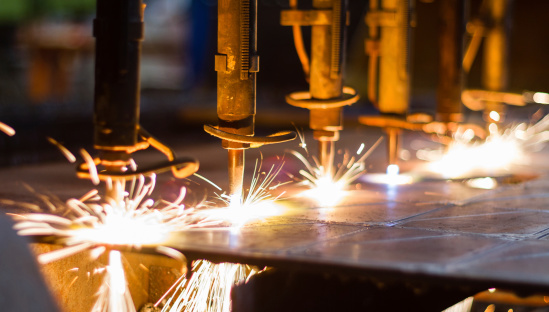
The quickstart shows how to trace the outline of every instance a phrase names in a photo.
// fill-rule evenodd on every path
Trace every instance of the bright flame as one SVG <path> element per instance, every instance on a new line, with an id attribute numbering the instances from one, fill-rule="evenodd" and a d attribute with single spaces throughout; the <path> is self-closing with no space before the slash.
<path id="1" fill-rule="evenodd" d="M 388 166 L 386 171 L 387 175 L 391 177 L 396 176 L 398 176 L 400 172 L 400 170 L 399 166 L 395 164 L 392 164 Z"/>
<path id="2" fill-rule="evenodd" d="M 534 92 L 533 98 L 534 102 L 538 103 L 539 104 L 549 104 L 549 93 L 537 92 L 535 94 Z"/>
<path id="3" fill-rule="evenodd" d="M 488 177 L 485 177 L 481 178 L 469 179 L 466 183 L 466 185 L 473 188 L 484 189 L 494 189 L 496 188 L 498 184 L 496 180 L 492 178 Z"/>
<path id="4" fill-rule="evenodd" d="M 257 159 L 249 190 L 244 195 L 238 194 L 229 195 L 225 194 L 218 195 L 218 199 L 222 201 L 224 207 L 201 210 L 200 214 L 205 215 L 214 220 L 223 220 L 230 223 L 233 227 L 238 228 L 253 220 L 261 219 L 272 216 L 279 215 L 283 209 L 276 202 L 284 193 L 274 196 L 269 192 L 280 185 L 273 185 L 275 179 L 282 169 L 283 163 L 278 166 L 273 165 L 268 172 L 261 172 L 261 163 Z"/>
<path id="5" fill-rule="evenodd" d="M 490 111 L 489 115 L 490 119 L 491 119 L 496 122 L 499 122 L 501 118 L 500 114 L 496 111 Z"/>
<path id="6" fill-rule="evenodd" d="M 535 124 L 531 125 L 523 123 L 505 130 L 499 130 L 497 125 L 493 123 L 489 125 L 490 134 L 483 143 L 474 142 L 464 133 L 456 133 L 452 144 L 448 146 L 446 153 L 436 150 L 418 150 L 417 158 L 429 161 L 428 170 L 440 174 L 446 178 L 457 178 L 469 176 L 479 172 L 496 173 L 503 170 L 509 170 L 511 166 L 527 164 L 527 152 L 539 149 L 549 138 L 549 115 Z"/>
<path id="7" fill-rule="evenodd" d="M 379 184 L 385 184 L 390 186 L 410 184 L 414 182 L 414 177 L 410 175 L 400 174 L 400 170 L 399 166 L 395 164 L 392 164 L 387 167 L 386 174 L 369 174 L 364 176 L 363 180 L 370 183 Z"/>
<path id="8" fill-rule="evenodd" d="M 174 294 L 167 302 L 161 312 L 178 312 L 182 311 L 191 312 L 231 312 L 231 288 L 236 285 L 246 282 L 254 275 L 260 272 L 257 268 L 240 264 L 226 263 L 214 264 L 205 260 L 200 260 L 193 263 L 193 272 L 190 279 L 184 279 L 180 281 Z"/>
<path id="9" fill-rule="evenodd" d="M 379 138 L 368 151 L 364 152 L 365 145 L 361 144 L 355 155 L 351 156 L 348 152 L 344 152 L 342 162 L 333 168 L 337 168 L 333 174 L 327 175 L 320 164 L 317 158 L 313 156 L 313 162 L 310 162 L 304 155 L 293 150 L 288 151 L 302 162 L 306 168 L 299 171 L 302 177 L 300 183 L 309 187 L 310 189 L 303 192 L 300 195 L 314 200 L 322 206 L 333 206 L 339 203 L 347 194 L 345 188 L 366 172 L 365 160 L 381 142 L 383 138 Z"/>
<path id="10" fill-rule="evenodd" d="M 182 204 L 185 194 L 185 188 L 182 188 L 179 196 L 174 202 L 156 201 L 144 197 L 151 195 L 155 185 L 155 176 L 151 175 L 148 180 L 144 176 L 131 180 L 130 193 L 125 193 L 123 200 L 117 203 L 111 200 L 103 201 L 98 195 L 96 190 L 91 191 L 80 199 L 69 199 L 64 206 L 56 207 L 46 198 L 42 196 L 50 208 L 52 212 L 64 216 L 59 216 L 51 214 L 35 213 L 13 216 L 17 222 L 14 227 L 20 235 L 45 236 L 56 236 L 58 243 L 63 243 L 67 247 L 49 253 L 40 255 L 38 259 L 43 264 L 86 250 L 91 249 L 104 245 L 123 245 L 134 246 L 163 244 L 170 232 L 187 228 L 209 226 L 217 222 L 197 217 L 195 208 L 187 208 Z"/>
<path id="11" fill-rule="evenodd" d="M 323 206 L 333 206 L 339 203 L 348 193 L 344 190 L 347 185 L 344 181 L 334 181 L 328 177 L 321 177 L 314 181 L 314 187 L 301 193 L 300 196 L 309 198 L 314 199 Z"/>

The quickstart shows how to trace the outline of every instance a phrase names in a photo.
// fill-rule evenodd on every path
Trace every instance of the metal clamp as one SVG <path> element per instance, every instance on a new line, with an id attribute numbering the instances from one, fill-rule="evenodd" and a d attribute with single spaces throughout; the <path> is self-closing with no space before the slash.
<path id="1" fill-rule="evenodd" d="M 343 94 L 340 98 L 328 99 L 314 99 L 309 91 L 305 91 L 295 92 L 290 94 L 286 96 L 286 102 L 291 105 L 297 107 L 311 109 L 325 109 L 336 108 L 351 105 L 359 100 L 360 97 L 354 89 L 350 87 L 343 87 Z"/>
<path id="2" fill-rule="evenodd" d="M 222 139 L 227 141 L 239 143 L 248 144 L 252 148 L 256 148 L 264 145 L 280 143 L 293 140 L 297 137 L 296 133 L 292 131 L 283 131 L 279 132 L 263 137 L 241 135 L 227 132 L 221 130 L 216 126 L 204 125 L 204 130 L 211 135 Z"/>
<path id="3" fill-rule="evenodd" d="M 151 146 L 166 156 L 168 160 L 156 164 L 148 167 L 140 168 L 134 171 L 111 171 L 107 170 L 99 171 L 97 175 L 99 179 L 104 181 L 112 177 L 121 178 L 133 178 L 142 175 L 165 172 L 170 170 L 175 177 L 181 179 L 189 176 L 195 173 L 199 167 L 198 161 L 192 158 L 176 158 L 175 154 L 172 149 L 161 142 L 140 126 L 138 132 L 142 140 L 137 145 L 141 149 L 145 149 Z M 91 178 L 90 167 L 85 161 L 77 166 L 77 177 L 87 179 Z M 93 159 L 95 166 L 103 166 L 112 165 L 112 161 L 104 160 L 98 157 Z"/>

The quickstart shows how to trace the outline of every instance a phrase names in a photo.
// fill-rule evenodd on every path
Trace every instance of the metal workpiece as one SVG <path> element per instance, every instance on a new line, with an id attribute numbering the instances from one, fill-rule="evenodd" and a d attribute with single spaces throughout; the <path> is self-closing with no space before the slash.
<path id="1" fill-rule="evenodd" d="M 463 49 L 463 37 L 465 30 L 465 5 L 463 1 L 459 0 L 446 0 L 439 3 L 439 16 L 438 20 L 439 32 L 439 54 L 438 79 L 437 94 L 436 119 L 441 122 L 461 122 L 463 118 L 461 96 L 463 85 L 463 73 L 462 69 Z"/>
<path id="2" fill-rule="evenodd" d="M 349 196 L 336 207 L 326 207 L 313 201 L 305 201 L 286 209 L 285 213 L 241 227 L 236 236 L 233 229 L 197 229 L 176 233 L 170 246 L 183 252 L 187 257 L 195 259 L 204 258 L 214 261 L 230 261 L 260 266 L 273 266 L 279 269 L 325 273 L 348 273 L 352 276 L 364 276 L 396 281 L 405 284 L 415 281 L 428 285 L 478 286 L 487 289 L 493 287 L 521 291 L 526 290 L 547 292 L 549 288 L 549 270 L 547 266 L 549 243 L 547 239 L 548 225 L 546 188 L 549 182 L 546 178 L 517 185 L 502 185 L 493 190 L 474 189 L 461 182 L 427 181 L 393 187 L 369 185 L 361 190 L 350 191 Z"/>
<path id="3" fill-rule="evenodd" d="M 412 32 L 414 24 L 413 1 L 407 0 L 378 0 L 370 2 L 370 7 L 365 20 L 368 27 L 369 35 L 365 45 L 366 53 L 369 57 L 368 76 L 368 97 L 381 113 L 399 114 L 403 115 L 408 112 L 410 92 L 410 67 L 412 36 Z"/>

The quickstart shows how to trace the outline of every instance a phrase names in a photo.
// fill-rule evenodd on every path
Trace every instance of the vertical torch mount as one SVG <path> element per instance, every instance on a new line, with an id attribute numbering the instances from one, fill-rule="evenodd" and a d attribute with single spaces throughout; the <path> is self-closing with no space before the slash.
<path id="1" fill-rule="evenodd" d="M 314 139 L 319 142 L 319 160 L 326 173 L 330 175 L 334 154 L 334 142 L 339 140 L 339 131 L 343 129 L 343 107 L 358 102 L 359 96 L 353 88 L 343 86 L 343 72 L 345 56 L 346 27 L 349 22 L 349 14 L 346 0 L 313 0 L 313 10 L 298 10 L 297 5 L 297 0 L 290 1 L 291 9 L 282 11 L 281 16 L 281 25 L 293 27 L 295 45 L 308 81 L 310 85 L 309 91 L 294 92 L 286 96 L 287 103 L 296 107 L 310 109 L 309 127 L 313 130 Z M 311 59 L 310 63 L 302 41 L 301 26 L 312 26 Z"/>
<path id="2" fill-rule="evenodd" d="M 190 158 L 177 159 L 173 151 L 151 135 L 139 125 L 140 70 L 141 44 L 144 38 L 144 14 L 145 6 L 141 0 L 97 0 L 96 18 L 93 25 L 93 33 L 96 39 L 95 62 L 94 133 L 94 148 L 100 151 L 100 155 L 93 160 L 95 166 L 99 166 L 98 175 L 100 179 L 105 180 L 110 178 L 121 179 L 149 173 L 171 170 L 176 178 L 183 178 L 192 174 L 198 170 L 198 162 Z M 147 168 L 141 168 L 134 170 L 130 170 L 131 155 L 137 151 L 145 149 L 151 146 L 166 156 L 168 160 Z M 82 178 L 90 178 L 90 163 L 83 163 L 77 166 L 77 175 Z"/>

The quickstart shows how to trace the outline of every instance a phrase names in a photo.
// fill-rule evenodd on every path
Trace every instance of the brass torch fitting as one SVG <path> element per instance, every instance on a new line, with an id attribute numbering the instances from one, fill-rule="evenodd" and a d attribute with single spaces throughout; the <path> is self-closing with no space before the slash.
<path id="1" fill-rule="evenodd" d="M 273 144 L 295 139 L 296 134 L 292 132 L 282 132 L 266 137 L 254 137 L 256 106 L 256 74 L 259 70 L 259 57 L 257 53 L 257 0 L 219 0 L 218 9 L 218 46 L 215 58 L 215 69 L 217 73 L 217 104 L 218 126 L 205 125 L 204 130 L 210 134 L 222 139 L 222 147 L 228 150 L 229 195 L 242 195 L 245 154 L 245 149 L 252 147 L 258 147 L 265 144 Z"/>
<path id="2" fill-rule="evenodd" d="M 354 89 L 343 86 L 343 74 L 346 34 L 346 27 L 348 20 L 346 0 L 312 0 L 314 10 L 306 11 L 297 10 L 297 1 L 293 1 L 291 10 L 283 11 L 281 17 L 281 25 L 293 26 L 296 48 L 302 62 L 309 60 L 304 49 L 300 31 L 295 30 L 301 26 L 311 26 L 312 30 L 311 49 L 311 66 L 303 66 L 306 72 L 310 68 L 309 80 L 310 86 L 308 92 L 295 92 L 285 97 L 290 105 L 310 109 L 309 125 L 313 132 L 314 138 L 319 144 L 319 161 L 327 173 L 331 172 L 334 154 L 334 142 L 339 139 L 339 133 L 343 128 L 343 106 L 350 105 L 356 102 L 359 98 Z"/>

